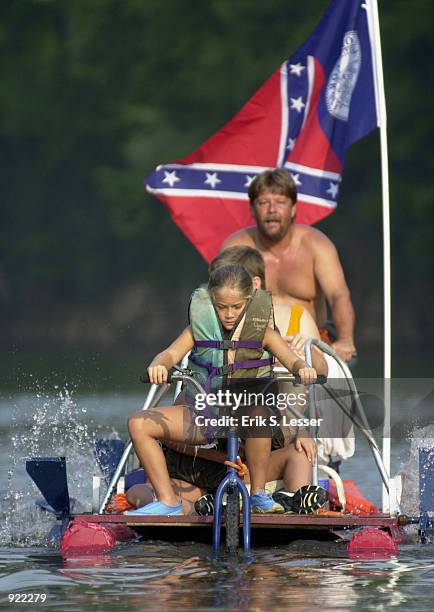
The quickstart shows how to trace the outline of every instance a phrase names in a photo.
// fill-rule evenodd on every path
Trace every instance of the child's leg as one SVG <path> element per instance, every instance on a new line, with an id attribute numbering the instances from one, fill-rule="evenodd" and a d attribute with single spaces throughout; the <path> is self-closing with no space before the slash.
<path id="1" fill-rule="evenodd" d="M 189 483 L 179 479 L 171 479 L 171 483 L 175 491 L 175 494 L 181 498 L 184 515 L 195 514 L 194 507 L 194 502 L 202 495 L 206 492 L 205 489 L 201 489 Z M 154 499 L 154 489 L 150 483 L 134 485 L 128 490 L 126 496 L 128 501 L 136 507 L 141 507 L 151 503 Z"/>
<path id="2" fill-rule="evenodd" d="M 295 447 L 293 442 L 290 445 L 272 452 L 267 479 L 274 480 L 283 478 L 285 490 L 273 493 L 273 499 L 284 508 L 285 512 L 294 512 L 302 514 L 311 513 L 324 506 L 328 498 L 327 492 L 319 486 L 311 486 L 312 469 L 312 465 L 305 452 L 299 452 Z"/>
<path id="3" fill-rule="evenodd" d="M 190 444 L 205 444 L 207 441 L 196 427 L 192 426 L 192 410 L 184 406 L 173 406 L 137 412 L 130 417 L 128 423 L 129 432 L 138 458 L 155 490 L 158 500 L 170 506 L 178 505 L 178 497 L 171 484 L 164 455 L 158 440 L 165 440 Z"/>
<path id="4" fill-rule="evenodd" d="M 269 407 L 254 405 L 241 407 L 239 414 L 239 418 L 241 422 L 247 424 L 240 431 L 240 435 L 245 441 L 245 448 L 246 458 L 249 470 L 251 487 L 251 495 L 264 490 L 267 477 L 268 464 L 271 456 L 272 430 L 268 424 L 270 415 Z"/>
<path id="5" fill-rule="evenodd" d="M 308 459 L 304 452 L 300 453 L 295 449 L 294 442 L 280 449 L 273 451 L 269 460 L 266 478 L 267 482 L 269 481 L 283 479 L 285 488 L 288 491 L 294 492 L 303 486 L 311 483 L 312 471 L 312 464 Z"/>
<path id="6" fill-rule="evenodd" d="M 265 489 L 265 484 L 267 480 L 268 466 L 271 456 L 271 438 L 262 438 L 250 437 L 245 439 L 245 447 L 246 457 L 249 469 L 251 486 L 251 494 L 254 494 Z"/>

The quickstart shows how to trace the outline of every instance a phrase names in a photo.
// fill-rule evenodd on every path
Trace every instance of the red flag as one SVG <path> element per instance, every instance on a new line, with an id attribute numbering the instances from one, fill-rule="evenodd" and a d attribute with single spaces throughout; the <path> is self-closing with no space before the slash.
<path id="1" fill-rule="evenodd" d="M 166 205 L 175 221 L 208 262 L 214 257 L 224 239 L 233 232 L 254 223 L 247 196 L 248 186 L 257 174 L 268 168 L 285 167 L 292 174 L 298 189 L 297 222 L 313 224 L 335 210 L 345 152 L 349 145 L 366 134 L 377 126 L 370 38 L 364 4 L 357 0 L 333 0 L 323 19 L 301 48 L 272 75 L 233 119 L 191 154 L 177 162 L 159 166 L 147 179 L 146 188 Z"/>

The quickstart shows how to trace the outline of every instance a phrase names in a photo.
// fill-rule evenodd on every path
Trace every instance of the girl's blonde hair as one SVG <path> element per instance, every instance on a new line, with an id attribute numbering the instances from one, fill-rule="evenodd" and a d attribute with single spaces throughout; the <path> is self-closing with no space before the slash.
<path id="1" fill-rule="evenodd" d="M 212 271 L 209 277 L 208 285 L 208 289 L 213 299 L 217 290 L 224 288 L 229 288 L 237 291 L 246 299 L 250 298 L 253 291 L 252 278 L 248 271 L 241 264 L 228 264 L 219 267 Z"/>

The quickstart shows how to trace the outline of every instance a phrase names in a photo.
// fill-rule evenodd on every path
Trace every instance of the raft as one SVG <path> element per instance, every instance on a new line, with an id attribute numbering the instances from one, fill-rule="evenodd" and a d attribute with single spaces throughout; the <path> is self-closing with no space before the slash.
<path id="1" fill-rule="evenodd" d="M 60 552 L 65 555 L 76 554 L 94 554 L 106 552 L 122 543 L 143 540 L 188 541 L 212 542 L 213 516 L 130 516 L 122 514 L 103 515 L 91 514 L 78 514 L 73 517 L 62 537 L 60 545 Z M 371 538 L 373 533 L 382 532 L 380 552 L 396 552 L 397 544 L 405 542 L 405 535 L 397 517 L 390 517 L 384 514 L 365 516 L 324 512 L 320 514 L 302 515 L 295 514 L 279 515 L 252 515 L 250 521 L 252 532 L 252 543 L 254 547 L 262 545 L 285 545 L 297 540 L 316 540 L 341 541 L 345 544 L 352 539 L 342 537 L 344 531 L 371 528 Z"/>

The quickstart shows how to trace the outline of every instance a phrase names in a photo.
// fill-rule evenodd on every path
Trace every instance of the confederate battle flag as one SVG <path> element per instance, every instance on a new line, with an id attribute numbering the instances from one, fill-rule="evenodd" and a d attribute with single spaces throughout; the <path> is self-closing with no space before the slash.
<path id="1" fill-rule="evenodd" d="M 233 119 L 192 153 L 181 160 L 159 166 L 146 180 L 146 188 L 165 204 L 174 220 L 208 262 L 216 255 L 222 242 L 229 234 L 253 223 L 247 195 L 248 186 L 257 174 L 268 168 L 282 167 L 288 169 L 295 181 L 298 189 L 297 222 L 311 224 L 332 213 L 336 207 L 345 153 L 350 144 L 363 137 L 378 125 L 372 55 L 373 47 L 369 15 L 372 0 L 333 0 L 318 26 L 306 41 L 262 86 Z"/>

